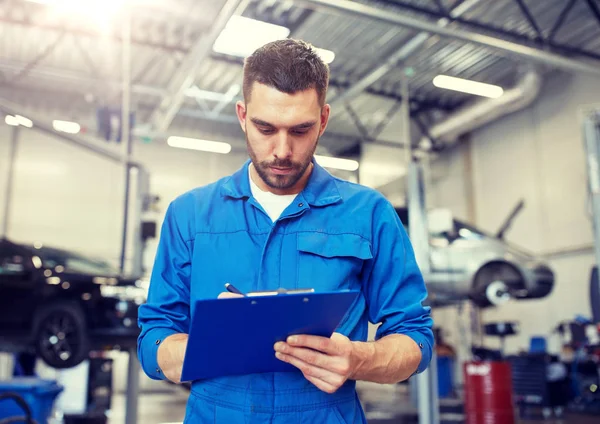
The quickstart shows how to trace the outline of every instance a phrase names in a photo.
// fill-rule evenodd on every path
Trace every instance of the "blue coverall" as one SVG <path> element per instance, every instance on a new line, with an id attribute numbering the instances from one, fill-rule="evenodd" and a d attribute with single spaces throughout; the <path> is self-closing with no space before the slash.
<path id="1" fill-rule="evenodd" d="M 198 299 L 215 298 L 223 291 L 225 282 L 232 282 L 243 291 L 271 290 L 278 288 L 303 288 L 310 284 L 317 290 L 359 289 L 362 293 L 336 331 L 356 341 L 367 341 L 368 321 L 380 324 L 376 338 L 395 333 L 405 334 L 415 340 L 423 353 L 417 373 L 425 370 L 431 359 L 433 339 L 430 309 L 422 305 L 427 293 L 407 235 L 392 205 L 377 191 L 334 177 L 316 163 L 307 184 L 276 222 L 272 221 L 251 195 L 247 162 L 237 172 L 212 184 L 189 191 L 170 203 L 163 223 L 147 300 L 139 309 L 140 336 L 138 342 L 138 355 L 144 372 L 152 379 L 165 379 L 157 363 L 157 351 L 161 342 L 174 333 L 188 333 L 192 303 Z M 366 423 L 365 417 L 356 393 L 354 381 L 349 381 L 333 394 L 325 393 L 310 383 L 299 371 L 224 377 L 193 382 L 184 423 Z"/>

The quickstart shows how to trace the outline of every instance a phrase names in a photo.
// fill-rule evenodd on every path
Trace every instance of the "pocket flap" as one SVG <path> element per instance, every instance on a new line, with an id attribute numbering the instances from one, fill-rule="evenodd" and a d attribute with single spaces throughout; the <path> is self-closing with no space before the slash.
<path id="1" fill-rule="evenodd" d="M 355 257 L 365 260 L 373 258 L 370 242 L 356 234 L 337 234 L 333 235 L 329 234 L 314 232 L 316 233 L 302 233 L 298 234 L 297 246 L 299 251 L 311 253 L 328 258 L 335 257 Z"/>

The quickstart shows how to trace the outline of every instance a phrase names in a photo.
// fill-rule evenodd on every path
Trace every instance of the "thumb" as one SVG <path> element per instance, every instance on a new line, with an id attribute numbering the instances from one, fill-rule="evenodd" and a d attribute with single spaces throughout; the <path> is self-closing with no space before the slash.
<path id="1" fill-rule="evenodd" d="M 334 332 L 330 338 L 333 341 L 337 343 L 343 343 L 349 341 L 349 338 L 342 334 L 337 332 Z"/>

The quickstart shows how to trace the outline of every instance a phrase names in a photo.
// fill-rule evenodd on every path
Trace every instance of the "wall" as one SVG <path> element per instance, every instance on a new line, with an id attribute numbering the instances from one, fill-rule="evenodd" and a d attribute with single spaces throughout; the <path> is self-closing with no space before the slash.
<path id="1" fill-rule="evenodd" d="M 441 177 L 434 183 L 430 203 L 450 207 L 458 217 L 474 216 L 472 222 L 484 230 L 495 232 L 519 199 L 525 199 L 525 207 L 505 237 L 509 241 L 540 255 L 581 246 L 591 246 L 592 241 L 591 223 L 586 214 L 586 172 L 579 110 L 582 105 L 600 104 L 600 84 L 598 80 L 585 76 L 574 76 L 555 74 L 545 81 L 540 97 L 531 107 L 497 121 L 473 133 L 471 139 L 470 153 L 458 156 L 454 153 L 435 164 L 432 169 Z M 559 321 L 571 319 L 577 314 L 590 315 L 589 294 L 589 272 L 594 261 L 591 248 L 579 253 L 550 255 L 548 259 L 556 274 L 555 291 L 545 299 L 512 303 L 499 308 L 486 310 L 482 314 L 483 321 L 516 320 L 520 322 L 522 332 L 519 336 L 507 339 L 507 351 L 526 349 L 532 335 L 548 335 Z M 438 311 L 436 315 L 438 323 L 445 322 L 452 311 Z M 558 349 L 558 336 L 551 336 L 550 341 L 552 349 Z M 485 340 L 492 346 L 499 346 L 495 340 Z M 473 171 L 469 184 L 469 169 Z"/>
<path id="2" fill-rule="evenodd" d="M 32 243 L 36 241 L 86 254 L 101 257 L 118 266 L 121 246 L 123 209 L 124 171 L 121 165 L 97 156 L 56 137 L 31 129 L 20 127 L 13 185 L 13 196 L 10 205 L 10 218 L 7 235 L 12 239 Z M 142 163 L 150 172 L 150 185 L 152 193 L 160 197 L 157 211 L 150 216 L 158 221 L 158 231 L 169 202 L 175 197 L 192 188 L 212 182 L 235 171 L 246 160 L 246 155 L 239 153 L 224 155 L 170 148 L 161 140 L 149 144 L 139 143 L 134 144 L 134 159 Z M 2 118 L 0 125 L 0 220 L 4 212 L 6 179 L 8 167 L 7 154 L 13 128 L 5 125 Z M 126 386 L 127 353 L 115 353 L 114 387 L 118 391 L 124 391 Z M 149 241 L 144 257 L 148 274 L 151 269 L 158 239 Z M 142 374 L 140 381 L 142 390 L 162 390 L 164 383 L 152 381 Z M 49 378 L 55 378 L 59 375 L 39 361 L 38 373 Z M 79 377 L 71 376 L 73 383 L 80 384 Z"/>
<path id="3" fill-rule="evenodd" d="M 121 165 L 86 151 L 59 138 L 31 129 L 20 127 L 20 131 L 15 168 L 8 234 L 11 239 L 27 242 L 41 241 L 50 245 L 76 250 L 82 253 L 101 257 L 116 263 L 119 259 L 123 216 L 124 171 Z M 155 218 L 161 220 L 168 203 L 176 196 L 194 187 L 206 184 L 232 172 L 244 162 L 246 156 L 241 154 L 219 155 L 171 148 L 159 141 L 148 144 L 138 143 L 134 146 L 134 159 L 140 162 L 150 171 L 151 192 L 161 198 Z M 0 152 L 8 152 L 12 127 L 1 124 L 0 129 Z M 5 191 L 7 163 L 6 154 L 1 154 L 0 183 L 3 207 Z M 153 257 L 152 242 L 149 247 L 148 257 Z"/>

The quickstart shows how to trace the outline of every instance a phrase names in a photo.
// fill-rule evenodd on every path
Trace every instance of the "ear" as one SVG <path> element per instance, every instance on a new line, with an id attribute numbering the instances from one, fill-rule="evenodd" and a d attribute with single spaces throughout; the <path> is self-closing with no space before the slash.
<path id="1" fill-rule="evenodd" d="M 320 125 L 319 138 L 323 134 L 327 126 L 330 114 L 330 110 L 331 108 L 329 104 L 325 104 L 321 109 L 321 120 Z"/>
<path id="2" fill-rule="evenodd" d="M 246 130 L 246 106 L 244 102 L 240 100 L 236 104 L 236 113 L 240 124 L 243 131 L 245 132 Z"/>

